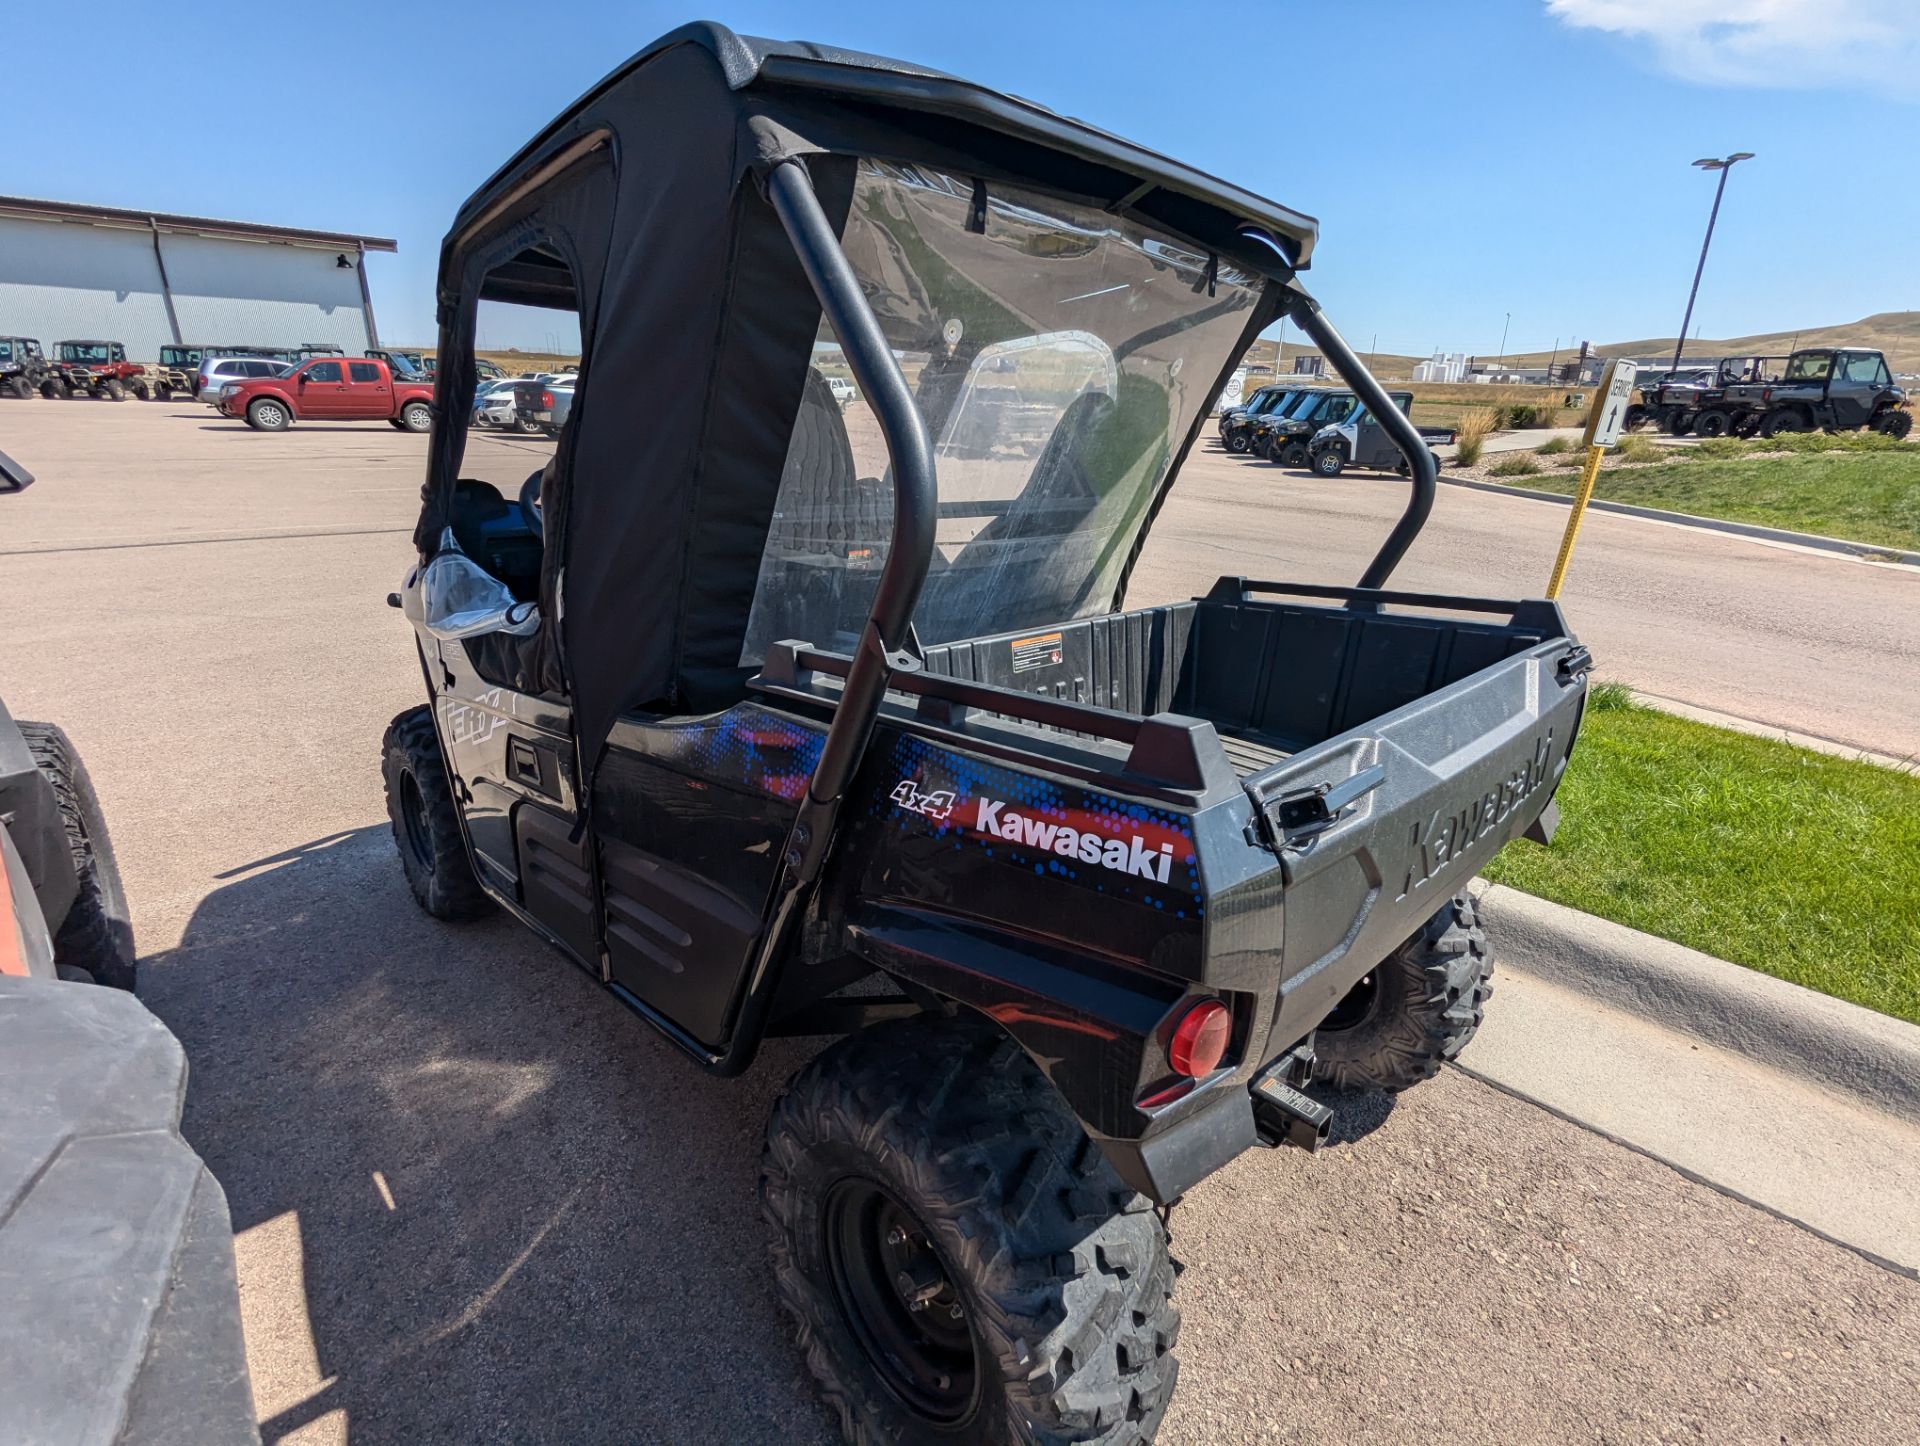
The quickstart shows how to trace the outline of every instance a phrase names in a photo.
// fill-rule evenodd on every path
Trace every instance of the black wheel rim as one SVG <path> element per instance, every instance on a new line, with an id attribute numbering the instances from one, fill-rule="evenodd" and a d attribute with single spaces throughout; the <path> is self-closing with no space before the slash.
<path id="1" fill-rule="evenodd" d="M 955 1427 L 970 1418 L 976 1405 L 980 1374 L 972 1329 L 959 1293 L 920 1221 L 885 1188 L 867 1179 L 851 1178 L 840 1181 L 828 1195 L 823 1220 L 826 1254 L 837 1303 L 854 1336 L 888 1389 L 913 1413 L 933 1424 Z"/>
<path id="2" fill-rule="evenodd" d="M 415 775 L 409 770 L 402 773 L 399 787 L 402 828 L 407 848 L 420 868 L 430 873 L 432 869 L 432 851 L 424 801 Z"/>
<path id="3" fill-rule="evenodd" d="M 1373 1014 L 1379 995 L 1376 973 L 1369 973 L 1354 986 L 1318 1027 L 1321 1032 L 1335 1033 L 1354 1028 L 1365 1022 Z"/>

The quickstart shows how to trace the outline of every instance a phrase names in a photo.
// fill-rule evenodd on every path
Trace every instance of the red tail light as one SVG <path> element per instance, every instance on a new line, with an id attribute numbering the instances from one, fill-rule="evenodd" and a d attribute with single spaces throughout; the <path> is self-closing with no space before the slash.
<path id="1" fill-rule="evenodd" d="M 1176 1026 L 1169 1048 L 1169 1062 L 1176 1072 L 1189 1078 L 1201 1078 L 1217 1068 L 1225 1054 L 1231 1036 L 1231 1014 L 1218 1000 L 1206 1000 L 1190 1008 Z"/>
<path id="2" fill-rule="evenodd" d="M 543 391 L 541 395 L 541 408 L 551 410 L 555 404 L 553 394 L 549 391 Z"/>

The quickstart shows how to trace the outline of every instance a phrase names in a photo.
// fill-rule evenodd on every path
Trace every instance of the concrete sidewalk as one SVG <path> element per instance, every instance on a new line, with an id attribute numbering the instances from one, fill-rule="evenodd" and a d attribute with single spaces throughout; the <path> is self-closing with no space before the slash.
<path id="1" fill-rule="evenodd" d="M 1497 886 L 1481 894 L 1479 906 L 1498 961 L 1495 1002 L 1459 1065 L 1466 1072 L 1646 1153 L 1691 1177 L 1766 1209 L 1909 1276 L 1920 1278 L 1920 1164 L 1920 1081 L 1908 1078 L 1920 1049 L 1920 1029 Z M 1615 935 L 1644 940 L 1649 962 L 1641 969 Z"/>

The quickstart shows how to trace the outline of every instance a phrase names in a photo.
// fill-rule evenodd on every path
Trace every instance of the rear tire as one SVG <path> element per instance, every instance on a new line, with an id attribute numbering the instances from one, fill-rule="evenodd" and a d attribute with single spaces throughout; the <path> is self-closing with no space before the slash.
<path id="1" fill-rule="evenodd" d="M 1797 411 L 1785 410 L 1769 413 L 1762 422 L 1760 432 L 1763 437 L 1770 438 L 1783 433 L 1804 433 L 1811 430 L 1809 421 Z"/>
<path id="2" fill-rule="evenodd" d="M 248 405 L 245 415 L 246 423 L 255 430 L 272 431 L 286 431 L 291 424 L 291 416 L 285 404 L 275 400 L 263 398 L 254 401 Z"/>
<path id="3" fill-rule="evenodd" d="M 96 983 L 134 993 L 138 968 L 130 915 L 103 814 L 83 763 L 64 732 L 55 725 L 23 722 L 17 724 L 37 765 L 54 790 L 79 883 L 79 892 L 54 935 L 55 965 L 65 978 L 70 970 L 81 970 Z"/>
<path id="4" fill-rule="evenodd" d="M 1434 1077 L 1443 1063 L 1455 1060 L 1479 1028 L 1491 991 L 1492 960 L 1471 899 L 1463 893 L 1450 900 L 1415 935 L 1356 986 L 1321 1026 L 1315 1036 L 1316 1075 L 1345 1088 L 1371 1088 L 1396 1092 Z"/>
<path id="5" fill-rule="evenodd" d="M 1664 420 L 1664 428 L 1668 434 L 1677 437 L 1687 435 L 1690 429 L 1691 417 L 1686 411 L 1675 409 L 1667 414 Z"/>
<path id="6" fill-rule="evenodd" d="M 62 379 L 54 378 L 44 383 L 42 389 L 43 396 L 49 399 L 66 399 L 70 397 L 70 389 Z"/>
<path id="7" fill-rule="evenodd" d="M 383 742 L 383 775 L 390 822 L 410 888 L 421 908 L 434 917 L 452 922 L 480 918 L 496 907 L 478 883 L 461 830 L 444 759 L 429 709 L 423 705 L 400 714 L 388 727 Z"/>
<path id="8" fill-rule="evenodd" d="M 1694 429 L 1702 438 L 1718 438 L 1726 435 L 1730 429 L 1731 419 L 1727 413 L 1716 409 L 1702 412 L 1696 420 Z"/>
<path id="9" fill-rule="evenodd" d="M 402 429 L 414 433 L 423 433 L 431 430 L 432 420 L 431 408 L 425 402 L 414 401 L 403 406 L 398 420 Z"/>
<path id="10" fill-rule="evenodd" d="M 1148 1200 L 1125 1186 L 1046 1080 L 1017 1046 L 989 1026 L 925 1015 L 876 1026 L 835 1044 L 798 1074 L 773 1109 L 760 1184 L 777 1288 L 820 1387 L 852 1442 L 1151 1442 L 1178 1378 L 1173 1277 L 1164 1231 Z"/>

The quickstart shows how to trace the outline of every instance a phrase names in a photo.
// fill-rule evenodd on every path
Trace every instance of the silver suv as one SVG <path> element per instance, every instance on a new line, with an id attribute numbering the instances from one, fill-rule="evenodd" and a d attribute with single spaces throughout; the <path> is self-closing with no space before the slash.
<path id="1" fill-rule="evenodd" d="M 221 389 L 226 384 L 256 378 L 282 375 L 291 369 L 289 364 L 259 357 L 223 356 L 203 358 L 197 373 L 195 391 L 196 398 L 213 406 L 218 406 Z"/>

